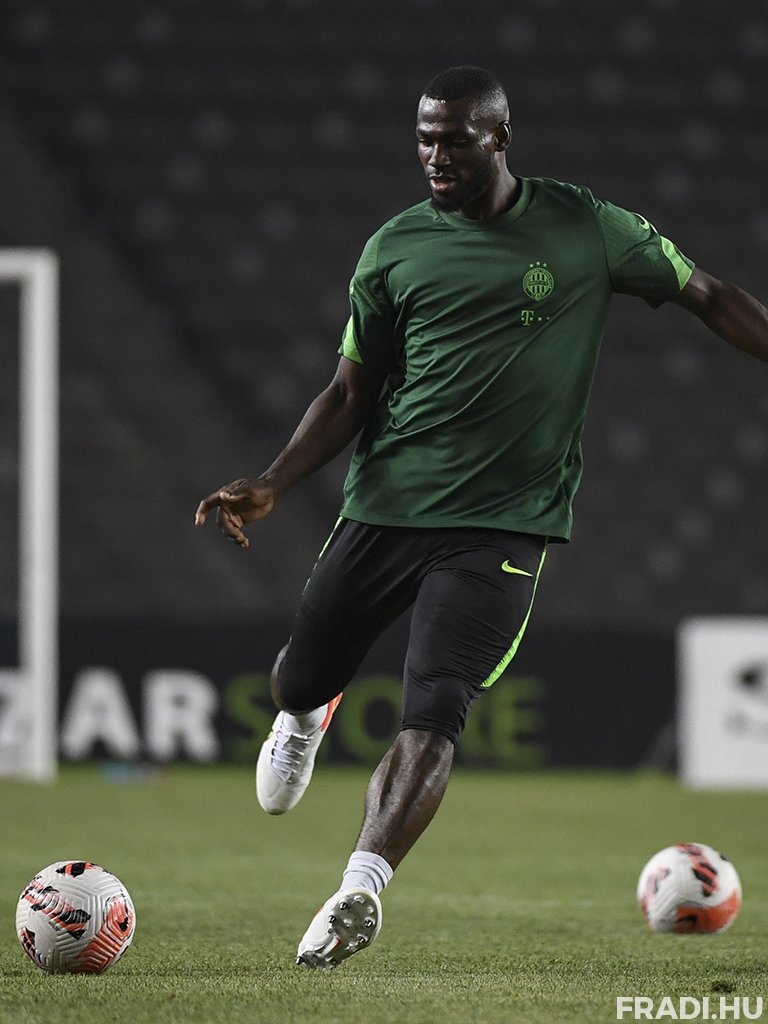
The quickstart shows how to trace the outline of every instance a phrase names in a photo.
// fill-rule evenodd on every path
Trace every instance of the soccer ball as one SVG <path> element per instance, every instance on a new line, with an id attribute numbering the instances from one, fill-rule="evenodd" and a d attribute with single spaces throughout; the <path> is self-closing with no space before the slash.
<path id="1" fill-rule="evenodd" d="M 119 879 L 94 863 L 86 861 L 61 861 L 50 865 L 35 875 L 20 896 L 16 913 L 16 931 L 23 949 L 38 967 L 48 973 L 100 973 L 110 967 L 121 957 L 132 941 L 135 925 L 135 912 L 131 898 Z"/>
<path id="2" fill-rule="evenodd" d="M 654 855 L 643 868 L 637 885 L 637 899 L 650 928 L 659 932 L 692 933 L 720 933 L 731 925 L 741 905 L 741 884 L 735 868 L 722 854 L 707 845 L 695 843 L 685 843 L 663 849 Z"/>

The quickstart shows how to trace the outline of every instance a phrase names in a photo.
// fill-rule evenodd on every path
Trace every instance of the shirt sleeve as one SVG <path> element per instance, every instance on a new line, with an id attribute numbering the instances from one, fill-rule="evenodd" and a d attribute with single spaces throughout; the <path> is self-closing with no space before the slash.
<path id="1" fill-rule="evenodd" d="M 670 240 L 659 234 L 653 225 L 641 215 L 593 198 L 593 206 L 603 238 L 612 291 L 641 297 L 654 308 L 677 296 L 688 281 L 695 266 Z"/>
<path id="2" fill-rule="evenodd" d="M 384 278 L 379 265 L 379 249 L 382 231 L 379 231 L 367 242 L 349 286 L 351 314 L 343 333 L 339 353 L 356 363 L 388 371 L 393 362 L 395 316 Z"/>

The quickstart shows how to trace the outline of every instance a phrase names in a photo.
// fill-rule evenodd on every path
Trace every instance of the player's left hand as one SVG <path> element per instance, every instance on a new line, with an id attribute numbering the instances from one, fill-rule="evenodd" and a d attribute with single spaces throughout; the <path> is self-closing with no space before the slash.
<path id="1" fill-rule="evenodd" d="M 195 514 L 195 525 L 201 526 L 205 523 L 207 514 L 215 508 L 217 509 L 217 524 L 224 535 L 244 549 L 249 547 L 249 541 L 243 530 L 244 525 L 265 517 L 272 510 L 275 500 L 274 490 L 271 486 L 257 479 L 239 479 L 219 489 L 201 501 Z"/>

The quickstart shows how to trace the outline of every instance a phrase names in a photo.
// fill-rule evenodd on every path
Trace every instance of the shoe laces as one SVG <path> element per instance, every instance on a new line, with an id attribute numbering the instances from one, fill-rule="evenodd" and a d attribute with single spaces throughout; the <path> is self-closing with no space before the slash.
<path id="1" fill-rule="evenodd" d="M 306 753 L 313 735 L 291 732 L 278 727 L 271 757 L 271 768 L 283 782 L 288 783 L 294 781 L 296 775 L 302 767 Z"/>

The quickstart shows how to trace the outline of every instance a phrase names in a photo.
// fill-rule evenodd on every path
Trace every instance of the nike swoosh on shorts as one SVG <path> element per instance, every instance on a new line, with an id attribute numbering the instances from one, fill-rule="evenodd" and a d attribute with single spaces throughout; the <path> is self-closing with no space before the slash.
<path id="1" fill-rule="evenodd" d="M 532 577 L 533 574 L 510 564 L 508 560 L 506 560 L 502 563 L 501 568 L 504 572 Z"/>

